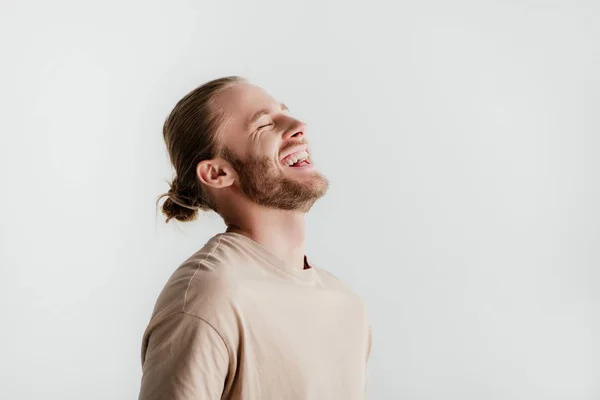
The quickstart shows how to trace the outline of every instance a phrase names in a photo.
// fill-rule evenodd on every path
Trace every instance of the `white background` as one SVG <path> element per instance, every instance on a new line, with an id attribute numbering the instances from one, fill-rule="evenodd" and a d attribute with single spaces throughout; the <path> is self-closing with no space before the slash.
<path id="1" fill-rule="evenodd" d="M 309 125 L 309 135 L 318 165 L 331 182 L 330 192 L 308 214 L 307 252 L 314 261 L 349 283 L 368 302 L 375 340 L 370 365 L 369 398 L 431 400 L 600 399 L 600 3 L 591 1 L 278 1 L 19 1 L 2 1 L 0 21 L 1 62 L 0 211 L 0 388 L 4 399 L 137 399 L 141 374 L 141 337 L 160 289 L 177 265 L 224 228 L 217 215 L 205 215 L 193 224 L 165 225 L 154 204 L 172 176 L 160 128 L 169 111 L 185 93 L 209 79 L 236 74 L 264 87 Z"/>

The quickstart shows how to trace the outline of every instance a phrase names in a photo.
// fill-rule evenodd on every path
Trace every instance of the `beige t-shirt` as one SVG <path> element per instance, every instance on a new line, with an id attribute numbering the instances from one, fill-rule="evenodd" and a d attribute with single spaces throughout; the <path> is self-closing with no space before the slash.
<path id="1" fill-rule="evenodd" d="M 198 251 L 177 268 L 159 295 L 152 317 L 144 334 L 142 346 L 142 374 L 139 400 L 223 399 L 234 400 L 353 400 L 366 398 L 367 364 L 371 349 L 371 330 L 365 305 L 361 298 L 332 274 L 305 261 L 308 268 L 304 270 L 285 268 L 282 261 L 257 242 L 241 234 L 228 232 L 215 235 Z"/>

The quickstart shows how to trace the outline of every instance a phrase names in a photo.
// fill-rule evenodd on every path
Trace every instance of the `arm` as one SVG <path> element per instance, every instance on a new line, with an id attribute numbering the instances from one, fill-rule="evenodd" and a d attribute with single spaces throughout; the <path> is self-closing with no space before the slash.
<path id="1" fill-rule="evenodd" d="M 200 318 L 186 313 L 181 312 L 167 318 L 154 327 L 148 337 L 148 344 L 144 354 L 142 369 L 142 377 L 139 400 L 177 400 L 200 399 L 205 400 L 221 399 L 223 390 L 229 367 L 229 354 L 226 346 L 222 338 L 212 325 Z"/>

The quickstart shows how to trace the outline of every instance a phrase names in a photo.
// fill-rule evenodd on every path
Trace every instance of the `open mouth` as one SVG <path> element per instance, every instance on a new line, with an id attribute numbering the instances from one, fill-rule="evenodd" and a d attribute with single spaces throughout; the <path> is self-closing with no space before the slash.
<path id="1" fill-rule="evenodd" d="M 284 158 L 281 162 L 283 166 L 295 168 L 307 166 L 311 164 L 309 154 L 306 150 L 302 150 L 291 154 Z"/>

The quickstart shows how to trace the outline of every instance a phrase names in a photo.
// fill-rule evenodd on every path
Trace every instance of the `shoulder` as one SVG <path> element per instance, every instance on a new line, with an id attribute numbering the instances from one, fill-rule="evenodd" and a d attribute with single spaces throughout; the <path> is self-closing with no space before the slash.
<path id="1" fill-rule="evenodd" d="M 319 281 L 323 286 L 335 289 L 344 291 L 350 293 L 356 294 L 350 285 L 333 273 L 325 269 L 318 266 L 315 266 L 317 274 Z"/>
<path id="2" fill-rule="evenodd" d="M 152 319 L 163 319 L 178 312 L 182 312 L 212 322 L 213 317 L 227 311 L 238 289 L 244 262 L 242 257 L 237 256 L 218 240 L 218 235 L 207 242 L 202 248 L 180 264 L 167 281 L 159 295 L 154 308 Z"/>
<path id="3" fill-rule="evenodd" d="M 366 320 L 368 321 L 368 308 L 367 304 L 365 300 L 352 286 L 341 279 L 335 275 L 333 273 L 322 268 L 318 268 L 317 270 L 320 277 L 319 281 L 323 282 L 323 286 L 335 289 L 343 292 L 350 298 L 351 298 L 364 315 Z"/>
<path id="4" fill-rule="evenodd" d="M 318 278 L 318 282 L 321 287 L 325 289 L 335 291 L 341 294 L 352 304 L 366 316 L 367 310 L 367 306 L 365 301 L 361 295 L 348 283 L 333 273 L 320 267 L 316 266 L 316 269 Z"/>

